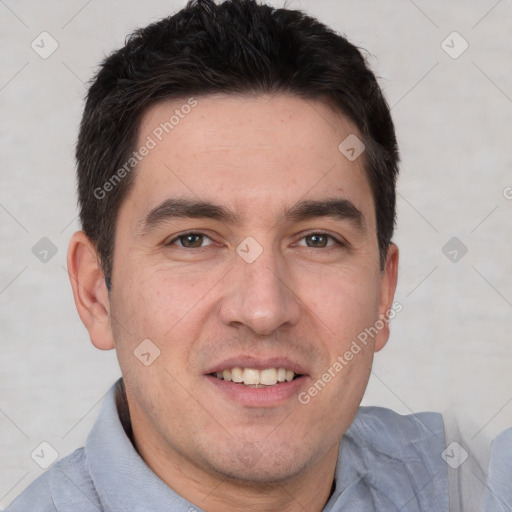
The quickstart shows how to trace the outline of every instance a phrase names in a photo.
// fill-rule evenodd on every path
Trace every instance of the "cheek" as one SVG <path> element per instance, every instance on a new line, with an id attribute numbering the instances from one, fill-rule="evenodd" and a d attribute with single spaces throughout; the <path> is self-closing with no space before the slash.
<path id="1" fill-rule="evenodd" d="M 124 363 L 125 367 L 140 370 L 138 361 L 133 357 L 134 351 L 144 340 L 148 339 L 157 346 L 160 351 L 158 362 L 163 363 L 169 371 L 181 373 L 186 365 L 191 349 L 191 341 L 200 338 L 200 332 L 211 305 L 208 300 L 208 293 L 220 278 L 213 273 L 206 275 L 188 275 L 175 269 L 161 268 L 127 272 L 113 295 L 112 317 L 116 319 L 118 327 L 115 331 L 116 347 L 120 361 Z"/>
<path id="2" fill-rule="evenodd" d="M 333 272 L 319 280 L 311 280 L 304 289 L 304 297 L 309 297 L 305 301 L 313 312 L 317 314 L 337 337 L 357 336 L 358 332 L 374 322 L 377 318 L 379 305 L 379 285 L 378 274 L 370 268 L 356 269 L 347 268 Z"/>
<path id="3" fill-rule="evenodd" d="M 120 289 L 121 300 L 117 302 L 121 304 L 123 309 L 120 313 L 132 327 L 131 331 L 140 336 L 153 336 L 157 338 L 161 338 L 190 313 L 205 295 L 208 289 L 209 280 L 201 279 L 197 276 L 183 277 L 179 270 L 164 268 L 144 271 L 144 269 L 136 270 L 127 273 Z"/>

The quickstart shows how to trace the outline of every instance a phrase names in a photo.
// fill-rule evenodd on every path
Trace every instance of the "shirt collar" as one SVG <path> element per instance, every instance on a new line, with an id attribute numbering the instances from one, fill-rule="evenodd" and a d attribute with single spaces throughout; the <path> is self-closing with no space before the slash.
<path id="1" fill-rule="evenodd" d="M 172 490 L 153 472 L 136 451 L 121 422 L 120 417 L 126 421 L 128 412 L 124 393 L 122 379 L 119 379 L 106 395 L 100 414 L 87 439 L 84 450 L 89 471 L 104 508 L 105 512 L 146 512 L 150 510 L 170 510 L 177 512 L 188 512 L 197 508 Z M 119 412 L 117 406 L 121 407 Z"/>

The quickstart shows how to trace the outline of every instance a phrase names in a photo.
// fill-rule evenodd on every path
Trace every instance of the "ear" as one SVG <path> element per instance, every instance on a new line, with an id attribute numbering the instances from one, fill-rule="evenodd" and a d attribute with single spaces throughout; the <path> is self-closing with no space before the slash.
<path id="1" fill-rule="evenodd" d="M 397 283 L 398 271 L 399 252 L 398 248 L 395 244 L 391 243 L 388 250 L 383 271 L 381 272 L 380 291 L 379 318 L 385 325 L 380 329 L 375 339 L 375 352 L 381 350 L 385 345 L 389 337 L 389 323 L 390 311 L 394 311 L 392 307 Z"/>
<path id="2" fill-rule="evenodd" d="M 68 272 L 73 292 L 75 304 L 79 315 L 89 333 L 92 344 L 102 350 L 108 350 L 114 348 L 114 342 L 109 318 L 110 310 L 110 303 L 99 256 L 94 245 L 83 231 L 77 231 L 72 237 L 69 244 L 67 259 Z"/>

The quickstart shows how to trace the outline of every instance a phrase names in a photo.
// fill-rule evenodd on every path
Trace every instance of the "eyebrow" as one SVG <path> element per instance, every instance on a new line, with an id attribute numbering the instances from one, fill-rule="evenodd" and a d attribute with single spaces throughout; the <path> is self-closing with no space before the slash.
<path id="1" fill-rule="evenodd" d="M 212 219 L 231 225 L 240 223 L 242 217 L 230 209 L 218 204 L 208 201 L 177 198 L 168 198 L 154 208 L 138 223 L 140 227 L 139 234 L 146 234 L 163 222 L 178 218 Z M 363 213 L 348 199 L 340 198 L 328 198 L 320 200 L 301 200 L 290 207 L 285 207 L 282 212 L 281 220 L 301 221 L 321 217 L 329 217 L 339 220 L 348 221 L 361 232 L 365 231 L 366 226 Z"/>
<path id="2" fill-rule="evenodd" d="M 321 217 L 331 217 L 338 220 L 348 221 L 354 225 L 359 231 L 364 232 L 366 227 L 363 213 L 348 199 L 340 198 L 330 198 L 332 199 L 312 200 L 302 200 L 283 212 L 284 217 L 291 220 L 298 221 Z"/>

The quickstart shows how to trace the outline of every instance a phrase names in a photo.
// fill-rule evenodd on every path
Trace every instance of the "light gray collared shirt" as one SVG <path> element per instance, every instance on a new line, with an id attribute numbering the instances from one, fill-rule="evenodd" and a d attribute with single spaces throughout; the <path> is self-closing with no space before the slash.
<path id="1" fill-rule="evenodd" d="M 488 481 L 485 499 L 485 512 L 512 512 L 512 427 L 500 433 L 493 441 L 491 445 L 491 456 L 488 474 Z"/>
<path id="2" fill-rule="evenodd" d="M 355 419 L 341 441 L 335 478 L 335 490 L 324 508 L 324 512 L 418 512 L 449 512 L 448 466 L 440 455 L 446 449 L 442 416 L 436 413 L 421 413 L 402 416 L 388 409 L 377 407 L 360 407 Z M 56 463 L 30 485 L 11 505 L 5 512 L 201 512 L 201 508 L 184 499 L 158 478 L 138 454 L 126 432 L 130 431 L 126 400 L 120 378 L 112 387 L 105 399 L 99 416 L 84 446 Z"/>

